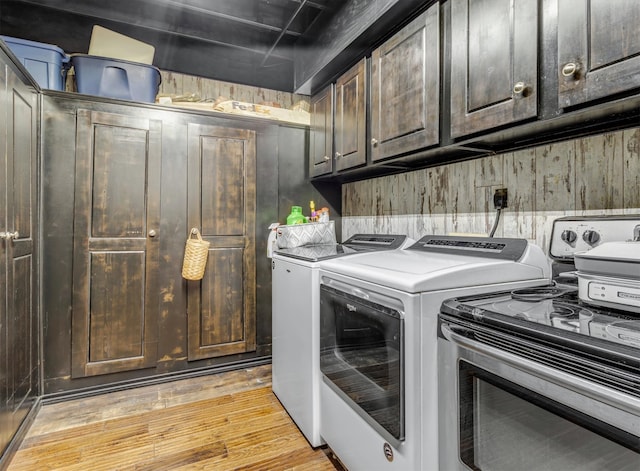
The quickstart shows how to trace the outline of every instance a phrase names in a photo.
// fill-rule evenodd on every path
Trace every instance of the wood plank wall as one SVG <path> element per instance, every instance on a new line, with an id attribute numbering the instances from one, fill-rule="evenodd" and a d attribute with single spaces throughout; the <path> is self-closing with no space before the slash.
<path id="1" fill-rule="evenodd" d="M 343 210 L 342 227 L 344 239 L 356 233 L 405 233 L 416 239 L 426 234 L 467 233 L 489 233 L 494 220 L 493 194 L 496 188 L 508 188 L 508 207 L 502 213 L 496 236 L 527 238 L 547 251 L 553 220 L 564 215 L 623 214 L 640 213 L 640 127 L 627 130 L 587 137 L 473 160 L 346 184 L 342 186 Z"/>
<path id="2" fill-rule="evenodd" d="M 188 95 L 195 94 L 202 100 L 214 101 L 219 97 L 224 97 L 228 99 L 258 104 L 262 103 L 266 104 L 277 103 L 281 108 L 290 109 L 297 103 L 301 101 L 309 102 L 309 96 L 232 83 L 220 81 L 166 71 L 161 71 L 161 81 L 159 94 L 170 95 Z"/>

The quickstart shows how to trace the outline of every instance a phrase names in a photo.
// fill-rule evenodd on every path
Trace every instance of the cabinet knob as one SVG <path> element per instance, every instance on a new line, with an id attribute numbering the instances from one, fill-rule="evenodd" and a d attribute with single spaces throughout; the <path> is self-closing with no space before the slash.
<path id="1" fill-rule="evenodd" d="M 524 82 L 520 81 L 515 84 L 513 89 L 513 93 L 517 96 L 525 96 L 528 89 L 527 85 Z"/>
<path id="2" fill-rule="evenodd" d="M 330 159 L 330 157 L 326 155 L 323 157 L 325 161 L 329 161 Z"/>
<path id="3" fill-rule="evenodd" d="M 579 70 L 579 66 L 578 64 L 573 62 L 569 62 L 562 67 L 561 72 L 563 76 L 567 78 L 574 77 L 575 77 L 577 73 Z"/>
<path id="4" fill-rule="evenodd" d="M 342 157 L 342 154 L 340 152 L 336 152 L 335 154 L 335 158 L 338 159 Z"/>
<path id="5" fill-rule="evenodd" d="M 19 232 L 17 231 L 13 232 L 0 232 L 0 239 L 3 239 L 8 241 L 13 240 L 19 238 Z"/>
<path id="6" fill-rule="evenodd" d="M 373 138 L 371 140 L 371 145 L 375 147 L 375 145 L 376 147 L 378 143 L 377 139 Z"/>
<path id="7" fill-rule="evenodd" d="M 155 230 L 152 229 L 148 231 L 148 235 L 151 239 L 152 238 L 156 237 L 157 233 Z"/>

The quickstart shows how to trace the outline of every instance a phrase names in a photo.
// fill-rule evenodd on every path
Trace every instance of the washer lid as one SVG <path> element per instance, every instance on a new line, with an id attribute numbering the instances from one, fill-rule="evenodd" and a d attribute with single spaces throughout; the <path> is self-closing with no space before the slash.
<path id="1" fill-rule="evenodd" d="M 495 255 L 487 256 L 480 251 L 460 250 L 460 254 L 449 252 L 414 250 L 408 249 L 358 254 L 342 259 L 329 260 L 321 262 L 320 267 L 324 270 L 333 272 L 407 292 L 414 293 L 536 279 L 550 279 L 550 264 L 540 247 L 525 242 L 525 247 L 519 260 L 495 258 Z"/>

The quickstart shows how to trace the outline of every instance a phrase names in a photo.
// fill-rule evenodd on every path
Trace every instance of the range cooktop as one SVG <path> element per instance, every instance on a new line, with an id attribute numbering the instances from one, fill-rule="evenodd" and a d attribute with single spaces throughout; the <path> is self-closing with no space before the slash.
<path id="1" fill-rule="evenodd" d="M 621 345 L 625 349 L 635 349 L 635 356 L 640 357 L 640 314 L 626 311 L 598 307 L 586 304 L 578 298 L 578 289 L 571 287 L 552 285 L 544 287 L 529 288 L 506 292 L 460 298 L 447 301 L 443 304 L 443 313 L 466 318 L 482 323 L 510 325 L 523 327 L 533 335 L 537 332 L 542 336 L 570 339 L 603 345 L 603 341 L 610 344 Z"/>

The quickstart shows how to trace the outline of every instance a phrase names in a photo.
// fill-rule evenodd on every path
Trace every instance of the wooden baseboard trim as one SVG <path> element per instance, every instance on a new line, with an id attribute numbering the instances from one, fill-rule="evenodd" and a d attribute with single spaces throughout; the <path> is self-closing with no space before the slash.
<path id="1" fill-rule="evenodd" d="M 49 394 L 42 396 L 42 405 L 46 405 L 78 399 L 129 389 L 160 384 L 173 381 L 192 378 L 243 369 L 257 367 L 271 363 L 271 356 L 249 359 L 222 365 L 218 365 L 178 372 L 164 374 L 155 376 L 91 387 L 82 389 Z"/>

